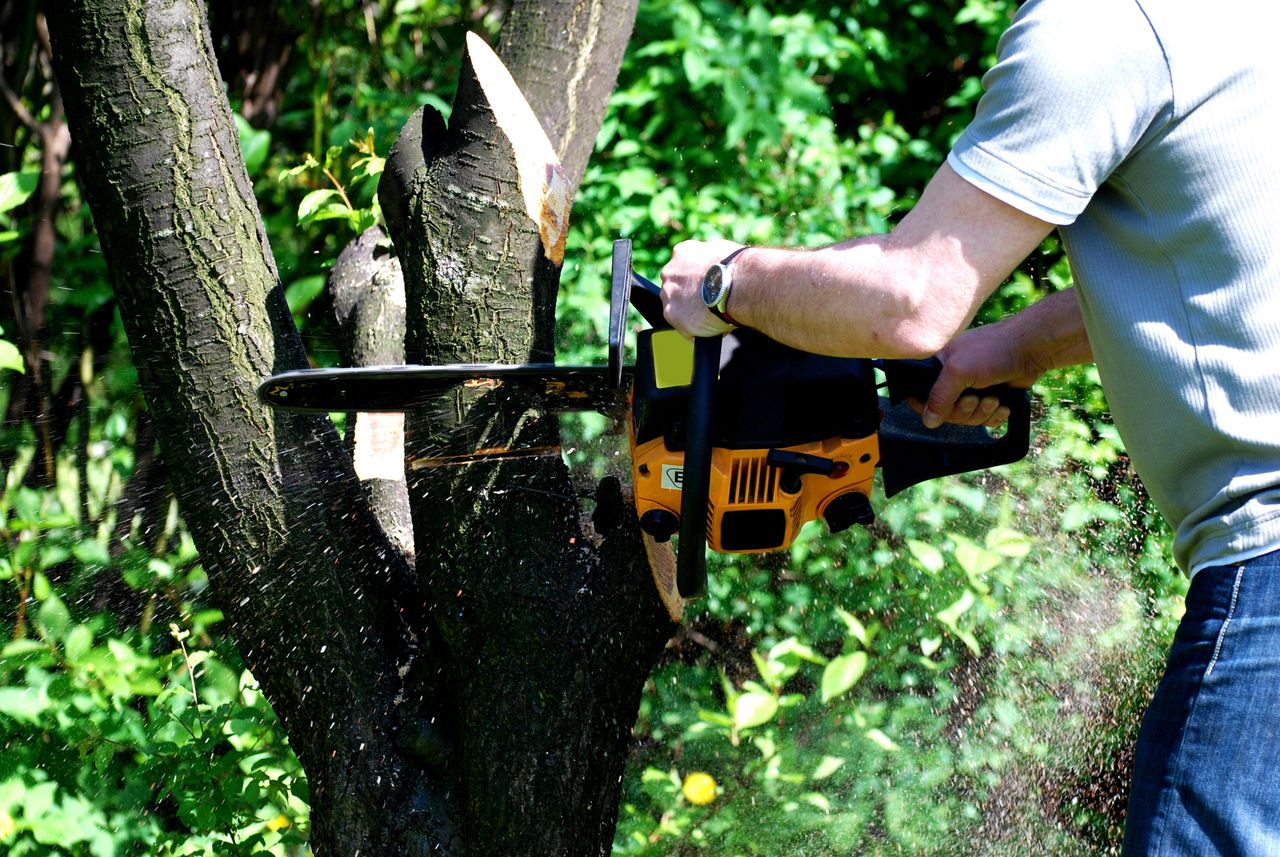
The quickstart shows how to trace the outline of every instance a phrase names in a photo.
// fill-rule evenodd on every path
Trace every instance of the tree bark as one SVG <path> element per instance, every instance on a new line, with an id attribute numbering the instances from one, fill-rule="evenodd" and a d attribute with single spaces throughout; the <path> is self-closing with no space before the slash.
<path id="1" fill-rule="evenodd" d="M 405 284 L 398 260 L 392 253 L 385 232 L 373 226 L 344 247 L 329 274 L 326 287 L 338 330 L 339 350 L 344 365 L 356 367 L 399 365 L 404 364 L 405 310 Z M 349 414 L 347 424 L 346 443 L 374 515 L 392 543 L 411 562 L 414 555 L 412 525 L 404 471 L 403 414 Z"/>
<path id="2" fill-rule="evenodd" d="M 431 790 L 427 768 L 398 749 L 400 673 L 424 647 L 425 636 L 405 629 L 397 603 L 412 575 L 371 518 L 337 434 L 326 418 L 274 415 L 256 402 L 255 385 L 270 372 L 307 365 L 274 268 L 207 35 L 204 7 L 197 0 L 61 1 L 49 4 L 56 58 L 86 195 L 93 210 L 143 387 L 179 501 L 235 640 L 275 708 L 307 773 L 311 788 L 314 849 L 319 853 L 428 854 L 432 845 L 454 841 L 454 823 L 442 796 Z"/>

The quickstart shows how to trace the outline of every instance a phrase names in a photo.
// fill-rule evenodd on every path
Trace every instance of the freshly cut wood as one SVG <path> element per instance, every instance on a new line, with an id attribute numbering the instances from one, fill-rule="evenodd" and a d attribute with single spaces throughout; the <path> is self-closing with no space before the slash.
<path id="1" fill-rule="evenodd" d="M 480 37 L 468 32 L 466 41 L 473 69 L 500 129 L 512 145 L 526 213 L 538 227 L 545 255 L 558 266 L 563 263 L 566 236 L 573 193 L 557 155 L 545 131 L 516 82 L 500 59 Z"/>

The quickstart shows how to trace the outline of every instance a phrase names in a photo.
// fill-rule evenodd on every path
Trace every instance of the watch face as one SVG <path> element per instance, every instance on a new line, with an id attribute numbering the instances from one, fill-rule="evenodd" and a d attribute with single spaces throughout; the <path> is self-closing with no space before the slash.
<path id="1" fill-rule="evenodd" d="M 709 307 L 716 306 L 720 299 L 723 289 L 724 267 L 718 264 L 711 267 L 703 279 L 702 288 L 702 297 L 704 304 Z"/>

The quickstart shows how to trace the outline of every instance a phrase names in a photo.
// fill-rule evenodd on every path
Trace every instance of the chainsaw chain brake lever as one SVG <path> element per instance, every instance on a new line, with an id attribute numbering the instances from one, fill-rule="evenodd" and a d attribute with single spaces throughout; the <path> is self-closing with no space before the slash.
<path id="1" fill-rule="evenodd" d="M 1003 436 L 995 437 L 983 426 L 942 425 L 935 429 L 926 428 L 918 414 L 905 402 L 909 399 L 925 402 L 942 369 L 942 363 L 935 356 L 922 360 L 878 360 L 875 365 L 885 373 L 888 398 L 882 401 L 883 416 L 879 432 L 880 456 L 886 496 L 890 497 L 910 486 L 929 479 L 1008 464 L 1022 459 L 1028 451 L 1030 436 L 1030 399 L 1026 390 L 1003 385 L 964 392 L 984 397 L 993 394 L 1010 413 Z"/>
<path id="2" fill-rule="evenodd" d="M 683 599 L 693 598 L 705 592 L 707 577 L 705 557 L 707 511 L 710 487 L 715 384 L 720 368 L 721 336 L 695 339 L 692 378 L 688 393 L 688 414 L 686 423 L 677 562 L 677 588 Z M 622 366 L 628 307 L 633 307 L 654 330 L 670 329 L 664 317 L 660 287 L 632 270 L 632 247 L 630 239 L 618 239 L 613 243 L 608 351 L 608 377 L 616 388 L 622 385 Z"/>
<path id="3" fill-rule="evenodd" d="M 627 314 L 629 306 L 633 306 L 645 321 L 655 330 L 671 328 L 664 318 L 660 286 L 635 273 L 632 267 L 632 242 L 628 239 L 614 240 L 612 256 L 610 308 L 608 343 L 608 376 L 614 387 L 621 387 Z"/>

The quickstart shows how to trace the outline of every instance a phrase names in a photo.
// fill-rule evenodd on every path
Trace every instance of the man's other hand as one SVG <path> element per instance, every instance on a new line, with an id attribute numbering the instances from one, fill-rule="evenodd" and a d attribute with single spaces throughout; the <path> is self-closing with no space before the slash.
<path id="1" fill-rule="evenodd" d="M 937 354 L 944 366 L 922 410 L 922 420 L 927 427 L 934 428 L 946 422 L 960 425 L 998 427 L 1008 420 L 1010 410 L 994 396 L 980 396 L 963 391 L 985 388 L 1000 384 L 1027 389 L 1045 372 L 1010 337 L 1003 324 L 994 324 L 964 331 Z"/>
<path id="2" fill-rule="evenodd" d="M 701 294 L 702 281 L 707 271 L 743 245 L 726 240 L 709 241 L 685 241 L 675 245 L 670 262 L 661 271 L 662 293 L 665 318 L 675 329 L 688 337 L 720 335 L 733 327 L 715 316 L 704 305 Z M 732 290 L 730 296 L 730 312 L 732 301 Z"/>

